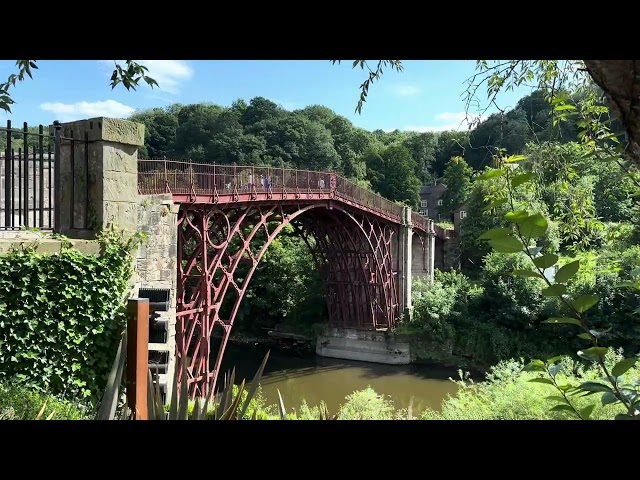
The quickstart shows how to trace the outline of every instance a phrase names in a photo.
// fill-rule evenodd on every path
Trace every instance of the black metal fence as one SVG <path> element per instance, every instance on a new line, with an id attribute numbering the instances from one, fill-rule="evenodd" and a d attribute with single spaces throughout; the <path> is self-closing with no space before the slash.
<path id="1" fill-rule="evenodd" d="M 55 223 L 55 154 L 60 150 L 56 148 L 56 127 L 51 130 L 42 126 L 30 127 L 24 122 L 22 129 L 13 128 L 9 119 L 5 128 L 0 128 L 0 230 L 16 230 L 33 227 L 45 230 L 53 230 Z"/>
<path id="2" fill-rule="evenodd" d="M 74 138 L 71 132 L 68 137 L 62 136 L 62 128 L 59 122 L 55 121 L 52 126 L 43 126 L 31 127 L 25 122 L 21 128 L 12 128 L 12 122 L 8 120 L 5 128 L 0 128 L 0 230 L 17 230 L 35 228 L 43 230 L 57 230 L 63 223 L 70 229 L 87 229 L 89 222 L 89 168 L 88 133 L 82 138 Z M 68 154 L 64 169 L 57 168 L 60 162 L 63 147 Z M 61 212 L 61 199 L 67 206 L 69 211 Z M 66 220 L 61 223 L 61 213 Z"/>

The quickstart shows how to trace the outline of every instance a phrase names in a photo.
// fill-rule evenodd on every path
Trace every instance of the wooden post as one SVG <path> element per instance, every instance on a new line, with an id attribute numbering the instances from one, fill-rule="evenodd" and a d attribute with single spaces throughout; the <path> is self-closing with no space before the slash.
<path id="1" fill-rule="evenodd" d="M 127 394 L 128 406 L 135 415 L 135 420 L 148 420 L 148 406 L 147 402 L 148 390 L 148 353 L 149 331 L 149 299 L 143 298 L 129 298 L 128 303 L 127 344 Z"/>

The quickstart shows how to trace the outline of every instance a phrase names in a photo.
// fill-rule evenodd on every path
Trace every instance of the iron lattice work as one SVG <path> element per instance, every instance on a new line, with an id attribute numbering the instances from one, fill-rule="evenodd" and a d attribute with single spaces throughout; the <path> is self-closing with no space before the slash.
<path id="1" fill-rule="evenodd" d="M 302 204 L 298 203 L 265 202 L 221 205 L 200 204 L 182 205 L 178 222 L 178 291 L 176 336 L 178 362 L 186 355 L 190 396 L 205 395 L 215 388 L 224 352 L 233 324 L 254 272 L 270 244 L 287 225 L 291 225 L 306 242 L 318 267 L 327 299 L 330 325 L 368 329 L 393 328 L 398 316 L 398 295 L 392 253 L 392 242 L 398 227 L 387 221 L 336 206 L 330 202 Z M 217 331 L 221 340 L 217 352 L 212 351 L 212 341 Z"/>

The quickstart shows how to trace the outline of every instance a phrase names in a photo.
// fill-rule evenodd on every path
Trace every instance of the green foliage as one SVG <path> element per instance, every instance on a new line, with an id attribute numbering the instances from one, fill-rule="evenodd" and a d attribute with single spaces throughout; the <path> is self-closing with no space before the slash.
<path id="1" fill-rule="evenodd" d="M 564 398 L 553 385 L 549 376 L 533 371 L 523 371 L 524 364 L 522 360 L 509 360 L 500 362 L 488 372 L 486 381 L 475 383 L 461 373 L 461 380 L 456 382 L 460 387 L 455 396 L 450 396 L 443 402 L 441 412 L 427 410 L 422 414 L 423 419 L 471 420 L 541 420 L 578 419 L 572 407 L 559 409 L 555 408 L 558 404 L 567 406 Z M 557 366 L 552 371 L 559 384 L 573 387 L 600 379 L 599 367 L 592 365 L 586 367 L 568 357 L 563 357 L 553 364 Z M 588 417 L 592 419 L 610 419 L 625 410 L 619 405 L 603 405 L 603 401 L 594 402 L 592 396 L 586 397 L 568 394 L 567 397 L 577 412 L 585 412 L 587 408 L 594 408 Z M 621 353 L 609 352 L 606 357 L 606 365 L 611 368 L 623 359 Z M 640 377 L 640 370 L 636 364 L 623 374 L 629 380 Z M 550 380 L 543 383 L 537 380 Z M 596 396 L 605 399 L 600 393 Z"/>
<path id="2" fill-rule="evenodd" d="M 412 321 L 408 324 L 404 325 L 402 329 L 408 333 L 416 334 L 434 342 L 443 343 L 453 340 L 455 336 L 455 325 L 463 315 L 467 314 L 467 300 L 477 295 L 476 287 L 471 283 L 467 277 L 455 271 L 447 272 L 436 271 L 436 275 L 432 286 L 418 279 L 414 280 L 412 288 L 412 302 L 414 309 Z"/>
<path id="3" fill-rule="evenodd" d="M 301 238 L 295 235 L 292 227 L 288 226 L 274 239 L 262 259 L 248 287 L 235 322 L 234 329 L 259 334 L 264 333 L 262 328 L 272 328 L 279 323 L 284 323 L 291 331 L 295 330 L 302 334 L 312 334 L 312 324 L 323 323 L 326 316 L 326 300 L 323 295 L 323 290 L 319 274 L 308 247 Z M 241 271 L 238 276 L 243 276 Z"/>
<path id="4" fill-rule="evenodd" d="M 415 209 L 419 204 L 419 199 L 420 183 L 418 179 L 415 175 L 415 164 L 410 152 L 406 147 L 399 145 L 392 145 L 382 152 L 384 175 L 383 181 L 374 186 L 381 195 L 391 200 L 405 202 Z"/>
<path id="5" fill-rule="evenodd" d="M 444 177 L 444 182 L 447 186 L 442 198 L 443 202 L 441 212 L 444 217 L 452 218 L 454 210 L 463 205 L 467 200 L 471 186 L 471 176 L 473 172 L 462 157 L 452 157 L 447 164 Z"/>
<path id="6" fill-rule="evenodd" d="M 605 303 L 601 301 L 603 291 L 599 295 L 592 292 L 581 292 L 577 291 L 567 294 L 567 282 L 571 281 L 580 270 L 580 260 L 567 263 L 558 269 L 552 280 L 544 275 L 543 266 L 536 264 L 535 259 L 541 248 L 531 249 L 528 243 L 533 239 L 539 239 L 547 230 L 547 221 L 540 213 L 516 215 L 514 187 L 513 179 L 520 159 L 510 157 L 497 160 L 498 168 L 483 175 L 484 178 L 499 178 L 503 183 L 505 203 L 509 205 L 513 212 L 509 217 L 514 229 L 491 230 L 484 235 L 495 250 L 504 252 L 506 241 L 512 238 L 515 250 L 515 240 L 522 242 L 521 249 L 530 259 L 536 268 L 531 272 L 537 272 L 548 286 L 541 293 L 546 296 L 558 298 L 559 304 L 559 311 L 565 315 L 554 315 L 547 323 L 572 325 L 582 331 L 577 337 L 591 343 L 591 347 L 582 349 L 577 352 L 578 356 L 597 365 L 607 383 L 587 382 L 575 388 L 577 393 L 583 392 L 586 396 L 597 391 L 605 391 L 611 395 L 610 403 L 615 404 L 619 402 L 625 407 L 627 413 L 622 413 L 615 418 L 631 418 L 640 417 L 640 412 L 636 407 L 636 402 L 639 398 L 637 385 L 623 385 L 620 379 L 611 376 L 604 360 L 608 348 L 600 346 L 599 341 L 612 329 L 611 325 L 605 330 L 589 317 L 600 308 L 604 308 Z M 567 398 L 565 386 L 557 384 L 555 377 L 557 372 L 553 359 L 545 363 L 534 359 L 528 367 L 546 372 L 550 378 L 540 379 L 539 383 L 549 383 L 562 394 L 563 402 L 553 407 L 553 411 L 566 411 L 574 414 L 578 418 L 588 418 L 594 409 L 594 405 L 588 405 L 578 410 Z M 576 206 L 579 200 L 575 200 L 576 205 L 571 204 L 571 211 L 584 211 L 584 205 Z M 629 282 L 629 286 L 640 292 L 640 283 Z M 640 274 L 640 269 L 630 271 L 631 276 Z M 615 295 L 609 295 L 611 304 L 616 302 Z M 604 288 L 612 285 L 612 281 L 605 281 Z M 615 269 L 606 272 L 613 276 Z M 579 227 L 584 227 L 586 223 L 583 220 Z M 638 299 L 626 299 L 624 301 L 631 302 Z M 542 262 L 546 265 L 552 262 Z"/>
<path id="7" fill-rule="evenodd" d="M 53 398 L 45 393 L 28 388 L 13 381 L 12 380 L 0 382 L 0 420 L 4 420 L 35 419 L 46 401 L 46 407 L 41 416 L 46 418 L 53 414 L 53 419 L 79 420 L 87 418 L 89 413 L 85 406 L 77 404 L 58 398 Z"/>
<path id="8" fill-rule="evenodd" d="M 346 397 L 346 403 L 340 407 L 338 414 L 338 418 L 342 420 L 390 420 L 394 418 L 394 408 L 392 403 L 381 395 L 378 395 L 370 386 L 367 389 L 354 392 Z"/>
<path id="9" fill-rule="evenodd" d="M 0 376 L 0 380 L 13 378 L 27 387 L 71 398 L 91 397 L 104 388 L 107 374 L 125 322 L 124 301 L 133 267 L 131 254 L 141 239 L 137 235 L 127 238 L 120 232 L 113 230 L 102 233 L 99 238 L 101 250 L 99 255 L 86 255 L 65 247 L 59 254 L 38 254 L 33 248 L 13 251 L 0 257 L 0 291 L 4 292 L 0 300 L 0 362 L 3 366 Z"/>

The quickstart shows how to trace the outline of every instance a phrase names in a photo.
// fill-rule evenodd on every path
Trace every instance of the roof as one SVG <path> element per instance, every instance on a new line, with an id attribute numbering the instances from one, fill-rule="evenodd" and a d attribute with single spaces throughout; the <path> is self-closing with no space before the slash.
<path id="1" fill-rule="evenodd" d="M 423 186 L 421 189 L 420 193 L 423 194 L 428 194 L 434 192 L 432 191 L 437 191 L 446 189 L 447 187 L 445 184 L 441 183 L 436 185 Z"/>

